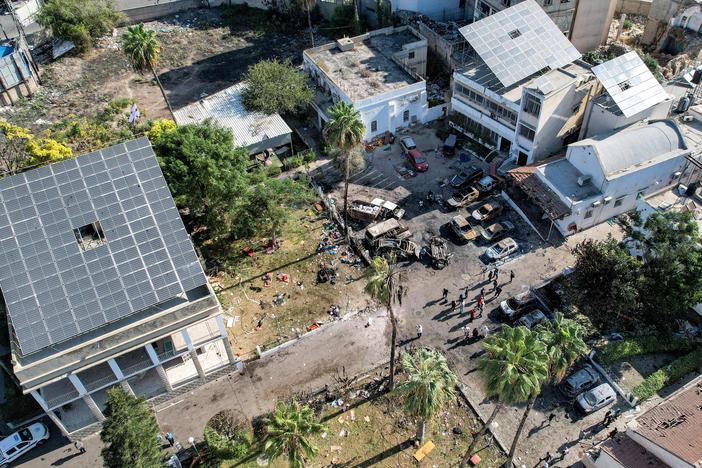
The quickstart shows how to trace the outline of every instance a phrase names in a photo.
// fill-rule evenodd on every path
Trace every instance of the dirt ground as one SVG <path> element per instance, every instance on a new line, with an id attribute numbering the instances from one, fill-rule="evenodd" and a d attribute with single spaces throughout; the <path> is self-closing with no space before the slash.
<path id="1" fill-rule="evenodd" d="M 156 69 L 174 110 L 239 82 L 250 65 L 267 58 L 290 59 L 297 64 L 302 61 L 301 51 L 309 45 L 309 36 L 302 31 L 287 33 L 271 30 L 266 21 L 263 11 L 250 9 L 238 14 L 224 17 L 222 8 L 192 10 L 145 23 L 146 28 L 156 31 L 162 50 Z M 117 28 L 112 36 L 100 40 L 94 49 L 83 57 L 69 56 L 43 67 L 42 86 L 34 96 L 11 108 L 3 108 L 2 116 L 15 123 L 37 130 L 43 130 L 58 121 L 71 115 L 90 116 L 110 101 L 122 98 L 134 98 L 139 107 L 143 118 L 171 117 L 151 74 L 140 75 L 132 69 L 117 43 L 125 28 Z M 317 41 L 324 42 L 320 36 Z"/>
<path id="2" fill-rule="evenodd" d="M 254 246 L 249 242 L 236 242 L 230 249 L 231 261 L 226 264 L 226 272 L 212 278 L 225 313 L 234 319 L 229 334 L 236 353 L 251 358 L 258 345 L 264 351 L 307 332 L 312 325 L 328 323 L 335 319 L 327 313 L 327 308 L 333 304 L 339 307 L 341 316 L 365 308 L 370 300 L 363 290 L 366 284 L 358 259 L 344 247 L 321 253 L 317 250 L 321 239 L 339 237 L 340 233 L 321 215 L 310 209 L 295 212 L 281 234 L 282 246 L 270 254 L 265 249 L 259 250 L 251 257 L 241 254 L 243 247 Z M 317 283 L 317 274 L 322 264 L 337 269 L 337 281 L 334 285 L 329 282 Z M 273 279 L 267 287 L 263 277 L 268 271 Z M 280 295 L 284 295 L 283 304 L 276 304 L 274 300 Z M 279 274 L 288 276 L 287 281 L 277 279 Z"/>

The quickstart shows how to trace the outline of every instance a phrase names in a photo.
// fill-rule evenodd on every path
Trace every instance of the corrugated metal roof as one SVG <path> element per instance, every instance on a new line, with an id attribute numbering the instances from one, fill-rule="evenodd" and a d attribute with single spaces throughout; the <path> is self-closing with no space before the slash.
<path id="1" fill-rule="evenodd" d="M 249 112 L 244 107 L 240 96 L 246 84 L 240 83 L 173 112 L 176 123 L 180 125 L 198 123 L 210 118 L 219 125 L 232 131 L 235 143 L 239 146 L 247 147 L 293 132 L 278 114 L 267 115 L 259 112 Z"/>
<path id="2" fill-rule="evenodd" d="M 702 379 L 688 388 L 672 396 L 636 419 L 630 428 L 648 440 L 692 465 L 699 466 L 702 461 L 702 437 L 700 437 L 700 428 L 702 428 Z"/>

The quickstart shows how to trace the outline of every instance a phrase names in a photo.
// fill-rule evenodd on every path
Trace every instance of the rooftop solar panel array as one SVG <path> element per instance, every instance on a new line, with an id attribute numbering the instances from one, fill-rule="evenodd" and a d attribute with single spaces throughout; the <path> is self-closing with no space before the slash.
<path id="1" fill-rule="evenodd" d="M 534 0 L 527 0 L 460 29 L 461 33 L 502 84 L 506 88 L 546 68 L 554 69 L 567 65 L 582 56 Z"/>
<path id="2" fill-rule="evenodd" d="M 26 355 L 114 322 L 206 283 L 205 277 L 148 140 L 141 138 L 0 180 L 0 285 L 21 354 Z M 81 246 L 75 230 L 97 222 L 102 227 L 103 241 L 88 247 Z"/>
<path id="3" fill-rule="evenodd" d="M 630 117 L 667 99 L 668 95 L 655 77 L 640 57 L 637 52 L 633 51 L 591 68 L 595 74 L 624 115 Z"/>

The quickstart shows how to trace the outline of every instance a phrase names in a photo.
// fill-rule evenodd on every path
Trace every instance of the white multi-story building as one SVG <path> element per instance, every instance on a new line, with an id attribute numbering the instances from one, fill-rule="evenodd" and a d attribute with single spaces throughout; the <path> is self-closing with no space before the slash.
<path id="1" fill-rule="evenodd" d="M 391 27 L 377 30 L 352 38 L 344 38 L 332 43 L 306 50 L 303 54 L 303 66 L 316 85 L 317 92 L 313 107 L 317 112 L 320 129 L 328 119 L 327 110 L 334 102 L 343 101 L 353 106 L 360 114 L 366 130 L 365 140 L 414 124 L 426 122 L 430 115 L 427 102 L 426 83 L 423 77 L 426 71 L 427 41 L 409 26 L 395 28 Z"/>
<path id="2" fill-rule="evenodd" d="M 11 356 L 5 365 L 14 375 L 24 393 L 30 393 L 64 435 L 82 434 L 100 428 L 108 389 L 118 385 L 130 392 L 150 399 L 198 382 L 235 361 L 218 301 L 209 285 L 147 138 L 141 138 L 68 160 L 0 179 L 0 287 L 9 329 Z"/>
<path id="3" fill-rule="evenodd" d="M 692 154 L 681 131 L 673 120 L 659 120 L 639 123 L 612 133 L 596 136 L 570 144 L 565 158 L 536 167 L 534 174 L 550 194 L 553 201 L 541 205 L 556 207 L 551 213 L 554 225 L 562 235 L 566 236 L 591 227 L 636 208 L 638 201 L 660 192 L 678 182 L 687 162 L 686 157 Z"/>
<path id="4" fill-rule="evenodd" d="M 585 100 L 595 82 L 588 65 L 577 59 L 581 56 L 538 5 L 532 1 L 526 1 L 460 29 L 473 51 L 462 67 L 453 73 L 452 126 L 480 140 L 486 146 L 506 154 L 520 165 L 534 163 L 562 150 L 564 143 L 577 139 L 585 107 Z"/>

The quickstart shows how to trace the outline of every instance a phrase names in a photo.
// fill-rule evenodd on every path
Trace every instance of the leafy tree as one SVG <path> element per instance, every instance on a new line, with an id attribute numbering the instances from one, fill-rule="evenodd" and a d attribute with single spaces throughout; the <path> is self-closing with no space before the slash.
<path id="1" fill-rule="evenodd" d="M 308 186 L 288 179 L 281 180 L 277 179 L 269 179 L 254 186 L 247 192 L 246 199 L 243 205 L 242 212 L 238 218 L 237 226 L 238 234 L 242 236 L 248 236 L 265 232 L 275 242 L 278 234 L 289 217 L 291 208 L 300 206 L 315 200 L 314 194 Z"/>
<path id="2" fill-rule="evenodd" d="M 455 400 L 455 387 L 458 382 L 456 375 L 450 370 L 444 356 L 437 351 L 429 349 L 421 349 L 414 354 L 406 353 L 402 357 L 402 366 L 408 374 L 408 380 L 402 383 L 397 387 L 397 391 L 404 396 L 404 405 L 407 412 L 418 419 L 416 438 L 422 445 L 425 435 L 427 422 L 431 420 L 447 403 Z"/>
<path id="3" fill-rule="evenodd" d="M 251 445 L 250 437 L 243 424 L 236 416 L 232 410 L 224 410 L 215 414 L 207 423 L 204 430 L 204 439 L 210 453 L 220 459 L 237 459 L 243 457 L 249 452 Z"/>
<path id="4" fill-rule="evenodd" d="M 122 14 L 114 10 L 112 2 L 108 0 L 47 0 L 41 8 L 37 16 L 37 22 L 43 26 L 51 29 L 53 35 L 59 38 L 72 41 L 79 52 L 85 52 L 89 50 L 96 39 L 110 33 L 117 24 L 125 18 Z"/>
<path id="5" fill-rule="evenodd" d="M 663 329 L 669 329 L 677 318 L 689 308 L 702 301 L 702 255 L 698 246 L 699 234 L 697 225 L 690 213 L 670 212 L 652 214 L 645 223 L 644 230 L 650 234 L 644 242 L 644 260 L 642 270 L 643 278 L 639 292 L 642 305 L 642 312 L 645 321 Z"/>
<path id="6" fill-rule="evenodd" d="M 0 121 L 0 173 L 5 172 L 11 175 L 15 174 L 29 167 L 54 163 L 71 157 L 73 153 L 71 148 L 56 140 L 48 137 L 40 138 L 35 137 L 28 129 L 14 125 L 4 121 Z"/>
<path id="7" fill-rule="evenodd" d="M 145 29 L 143 24 L 138 25 L 130 26 L 123 34 L 121 40 L 121 46 L 123 51 L 127 56 L 132 64 L 138 71 L 143 73 L 147 69 L 151 71 L 172 116 L 173 111 L 169 102 L 162 84 L 154 67 L 158 60 L 161 49 L 154 31 Z"/>
<path id="8" fill-rule="evenodd" d="M 163 133 L 167 133 L 176 130 L 177 126 L 173 120 L 167 119 L 155 119 L 151 124 L 149 129 L 146 133 L 147 137 L 153 142 L 158 140 Z"/>
<path id="9" fill-rule="evenodd" d="M 350 175 L 356 174 L 357 172 L 361 171 L 366 167 L 366 163 L 363 148 L 359 146 L 355 146 L 348 151 L 343 151 L 338 148 L 333 148 L 327 153 L 332 160 L 333 165 L 340 171 L 345 171 L 347 159 L 348 157 Z"/>
<path id="10" fill-rule="evenodd" d="M 302 468 L 305 464 L 306 459 L 312 458 L 318 453 L 318 449 L 309 441 L 308 436 L 321 433 L 327 430 L 325 426 L 319 422 L 317 417 L 309 406 L 303 406 L 296 402 L 287 403 L 279 403 L 272 415 L 264 419 L 266 433 L 264 439 L 264 452 L 272 461 L 284 454 L 287 455 L 289 466 L 293 468 Z"/>
<path id="11" fill-rule="evenodd" d="M 562 313 L 557 311 L 553 320 L 547 320 L 539 324 L 536 331 L 540 340 L 545 344 L 548 352 L 549 375 L 556 384 L 564 377 L 567 371 L 575 362 L 578 358 L 587 352 L 587 346 L 583 339 L 585 331 L 582 326 L 573 320 L 564 317 Z"/>
<path id="12" fill-rule="evenodd" d="M 604 241 L 585 240 L 577 245 L 573 250 L 576 260 L 571 282 L 571 291 L 578 299 L 579 304 L 588 311 L 588 315 L 599 325 L 605 325 L 614 321 L 621 324 L 621 319 L 626 318 L 631 319 L 638 309 L 638 290 L 641 273 L 641 262 L 634 258 L 612 238 Z"/>
<path id="13" fill-rule="evenodd" d="M 246 149 L 234 147 L 232 134 L 228 130 L 218 127 L 208 121 L 204 123 L 180 126 L 173 131 L 162 133 L 153 144 L 154 149 L 177 206 L 189 208 L 192 216 L 204 223 L 211 232 L 218 232 L 229 227 L 232 214 L 243 201 L 241 195 L 248 189 L 248 176 L 245 172 L 249 154 Z"/>
<path id="14" fill-rule="evenodd" d="M 487 397 L 497 397 L 497 402 L 491 415 L 471 443 L 461 463 L 462 468 L 466 467 L 478 441 L 485 433 L 487 429 L 504 406 L 526 401 L 530 409 L 548 375 L 548 354 L 545 344 L 539 340 L 537 335 L 526 328 L 504 326 L 499 333 L 486 337 L 482 344 L 485 351 L 478 364 L 478 368 L 484 378 Z M 525 418 L 520 423 L 515 440 L 518 440 L 524 425 Z M 516 444 L 513 445 L 509 455 L 509 467 L 512 463 Z"/>
<path id="15" fill-rule="evenodd" d="M 391 4 L 389 0 L 376 0 L 376 17 L 379 28 L 383 28 L 392 25 L 392 8 Z"/>
<path id="16" fill-rule="evenodd" d="M 352 106 L 342 101 L 339 101 L 328 109 L 330 119 L 327 123 L 324 129 L 324 135 L 327 143 L 337 148 L 345 156 L 344 167 L 345 165 L 344 190 L 344 230 L 346 239 L 348 243 L 348 190 L 351 167 L 351 155 L 354 149 L 359 146 L 365 132 L 365 128 L 359 117 L 360 115 Z"/>
<path id="17" fill-rule="evenodd" d="M 100 434 L 103 445 L 101 453 L 105 467 L 113 468 L 119 468 L 132 466 L 137 467 L 154 468 L 162 466 L 162 453 L 157 441 L 159 430 L 154 414 L 144 399 L 130 395 L 120 387 L 116 386 L 107 391 L 106 409 L 104 413 L 106 417 Z"/>
<path id="18" fill-rule="evenodd" d="M 367 281 L 366 290 L 372 297 L 382 303 L 387 307 L 391 323 L 391 339 L 390 362 L 389 387 L 390 392 L 394 389 L 395 367 L 396 340 L 397 336 L 397 324 L 394 313 L 394 304 L 401 304 L 402 299 L 406 294 L 406 289 L 403 284 L 404 280 L 404 276 L 402 270 L 397 266 L 394 256 L 389 260 L 383 257 L 374 257 L 371 262 L 370 266 L 366 271 L 366 277 Z"/>
<path id="19" fill-rule="evenodd" d="M 252 111 L 258 111 L 267 114 L 294 112 L 303 106 L 311 102 L 313 98 L 313 92 L 306 80 L 305 76 L 296 70 L 289 61 L 280 62 L 274 59 L 261 61 L 249 68 L 245 78 L 247 85 L 242 94 L 242 99 L 245 106 Z"/>

